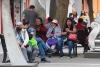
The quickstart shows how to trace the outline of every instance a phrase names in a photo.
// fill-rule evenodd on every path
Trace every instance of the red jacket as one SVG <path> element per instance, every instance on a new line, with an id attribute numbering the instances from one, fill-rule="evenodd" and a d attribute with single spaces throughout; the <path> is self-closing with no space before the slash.
<path id="1" fill-rule="evenodd" d="M 75 29 L 85 29 L 85 26 L 81 23 L 77 23 L 75 27 L 77 28 Z"/>
<path id="2" fill-rule="evenodd" d="M 47 30 L 45 26 L 36 26 L 36 33 L 36 37 L 40 37 L 41 38 L 46 42 L 47 38 L 46 37 Z M 39 32 L 37 29 L 40 29 Z"/>

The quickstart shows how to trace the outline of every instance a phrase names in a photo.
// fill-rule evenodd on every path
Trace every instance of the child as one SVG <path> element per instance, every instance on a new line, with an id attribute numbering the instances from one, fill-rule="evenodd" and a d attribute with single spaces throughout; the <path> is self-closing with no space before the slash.
<path id="1" fill-rule="evenodd" d="M 29 36 L 29 43 L 32 48 L 32 53 L 33 51 L 32 55 L 32 59 L 33 61 L 31 62 L 36 63 L 35 58 L 39 50 L 38 47 L 37 42 L 33 36 L 34 32 L 35 31 L 31 28 L 28 29 L 29 33 L 28 32 Z"/>

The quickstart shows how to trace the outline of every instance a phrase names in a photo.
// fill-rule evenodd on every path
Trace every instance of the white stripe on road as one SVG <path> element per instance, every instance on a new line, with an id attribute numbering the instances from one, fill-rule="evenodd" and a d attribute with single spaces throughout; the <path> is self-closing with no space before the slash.
<path id="1" fill-rule="evenodd" d="M 100 64 L 96 64 L 90 63 L 92 64 L 88 63 L 41 63 L 39 64 L 51 65 L 72 65 L 70 64 L 75 65 L 100 65 Z"/>

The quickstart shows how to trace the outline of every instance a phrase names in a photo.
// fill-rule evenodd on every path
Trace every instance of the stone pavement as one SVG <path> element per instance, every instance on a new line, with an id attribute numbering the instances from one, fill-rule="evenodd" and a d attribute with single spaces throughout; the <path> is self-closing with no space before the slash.
<path id="1" fill-rule="evenodd" d="M 40 57 L 36 57 L 36 61 L 38 61 L 41 63 L 37 66 L 40 67 L 100 67 L 100 58 L 84 58 L 83 52 L 83 48 L 82 47 L 78 47 L 78 57 L 74 58 L 68 58 L 67 56 L 60 58 L 58 57 L 60 56 L 53 56 L 52 58 L 48 58 L 48 57 L 46 58 L 52 62 L 48 63 L 45 63 L 41 62 L 40 61 Z M 1 46 L 0 44 L 0 64 L 2 62 L 2 58 L 3 56 Z M 68 51 L 68 49 L 66 48 L 64 48 L 64 52 L 67 53 Z M 17 60 L 17 59 L 16 58 L 16 60 Z"/>

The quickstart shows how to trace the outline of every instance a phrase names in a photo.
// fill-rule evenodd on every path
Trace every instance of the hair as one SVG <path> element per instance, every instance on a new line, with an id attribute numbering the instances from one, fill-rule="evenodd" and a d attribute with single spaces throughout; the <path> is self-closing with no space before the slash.
<path id="1" fill-rule="evenodd" d="M 48 21 L 51 22 L 53 19 L 50 17 L 48 17 Z"/>
<path id="2" fill-rule="evenodd" d="M 36 7 L 33 5 L 32 5 L 28 8 L 33 9 Z"/>
<path id="3" fill-rule="evenodd" d="M 41 17 L 37 17 L 36 19 L 39 19 L 41 23 L 40 26 L 43 26 L 44 25 Z"/>
<path id="4" fill-rule="evenodd" d="M 81 17 L 82 15 L 86 16 L 85 10 L 83 14 L 81 10 Z"/>
<path id="5" fill-rule="evenodd" d="M 27 25 L 31 23 L 30 22 L 26 20 L 23 20 L 23 25 Z"/>
<path id="6" fill-rule="evenodd" d="M 23 28 L 17 27 L 16 28 L 17 33 L 19 33 L 22 29 Z"/>
<path id="7" fill-rule="evenodd" d="M 83 19 L 81 18 L 79 18 L 78 21 L 78 23 L 83 23 Z"/>
<path id="8" fill-rule="evenodd" d="M 65 28 L 68 28 L 67 21 L 70 20 L 71 22 L 70 30 L 73 30 L 73 26 L 72 19 L 71 18 L 67 18 L 65 24 L 64 29 L 65 31 Z"/>
<path id="9" fill-rule="evenodd" d="M 70 13 L 69 13 L 69 17 L 72 17 L 70 16 L 74 14 Z"/>
<path id="10" fill-rule="evenodd" d="M 75 16 L 74 14 L 74 17 L 77 17 L 78 13 L 77 15 L 77 11 Z"/>

